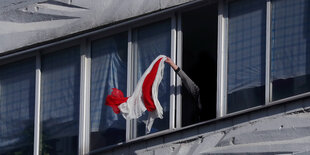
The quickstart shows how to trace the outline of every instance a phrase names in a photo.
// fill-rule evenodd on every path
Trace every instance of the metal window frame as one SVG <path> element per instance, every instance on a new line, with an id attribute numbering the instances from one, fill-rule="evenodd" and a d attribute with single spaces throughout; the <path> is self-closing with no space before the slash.
<path id="1" fill-rule="evenodd" d="M 50 48 L 41 49 L 40 52 L 41 57 L 46 54 L 57 52 L 65 49 L 68 48 L 75 46 L 79 46 L 80 52 L 80 56 L 81 54 L 81 50 L 82 50 L 81 46 L 83 42 L 83 39 L 78 39 L 70 42 L 60 43 L 56 46 L 48 47 Z"/>
<path id="2" fill-rule="evenodd" d="M 178 65 L 181 69 L 182 67 L 183 61 L 182 63 L 183 57 L 183 41 L 182 22 L 182 12 L 178 12 L 177 15 L 177 43 L 177 49 L 176 54 L 177 52 L 176 61 L 175 60 L 177 66 Z M 181 92 L 182 86 L 182 81 L 180 77 L 178 76 L 176 76 L 176 128 L 181 128 L 182 126 L 182 96 Z"/>
<path id="3" fill-rule="evenodd" d="M 36 53 L 36 65 L 35 74 L 36 72 L 35 79 L 35 106 L 34 131 L 34 140 L 33 151 L 34 155 L 39 155 L 40 153 L 40 142 L 41 130 L 40 126 L 41 122 L 40 123 L 41 101 L 40 103 L 41 99 L 41 57 L 39 53 Z"/>
<path id="4" fill-rule="evenodd" d="M 91 54 L 90 43 L 86 38 L 82 43 L 80 49 L 81 58 L 80 79 L 80 102 L 79 133 L 79 140 L 78 147 L 79 145 L 78 153 L 79 155 L 83 155 L 89 152 L 90 148 L 90 96 L 90 86 L 91 66 Z"/>
<path id="5" fill-rule="evenodd" d="M 269 105 L 272 100 L 272 83 L 270 79 L 270 70 L 271 64 L 270 60 L 271 56 L 271 0 L 267 0 L 266 3 L 266 65 L 265 80 L 265 102 L 266 106 L 268 103 Z"/>
<path id="6" fill-rule="evenodd" d="M 32 53 L 28 53 L 22 54 L 19 55 L 14 57 L 10 57 L 6 59 L 0 59 L 0 66 L 9 64 L 10 63 L 11 63 L 23 60 L 28 58 L 35 57 L 38 55 L 38 51 L 33 51 Z"/>
<path id="7" fill-rule="evenodd" d="M 222 117 L 226 115 L 227 113 L 227 85 L 228 57 L 228 2 L 223 0 L 220 0 L 218 4 L 218 50 L 217 71 L 217 81 L 218 79 L 217 86 L 217 104 L 216 117 Z"/>
<path id="8" fill-rule="evenodd" d="M 132 94 L 134 87 L 132 82 L 129 81 L 133 81 L 133 66 L 132 62 L 133 62 L 132 52 L 133 48 L 132 43 L 132 32 L 130 28 L 128 29 L 127 50 L 127 96 L 131 96 L 129 95 Z M 131 139 L 133 134 L 131 128 L 132 130 L 132 126 L 133 122 L 130 120 L 126 120 L 126 142 L 127 142 Z"/>
<path id="9" fill-rule="evenodd" d="M 172 68 L 170 67 L 169 66 L 170 70 L 170 109 L 169 124 L 170 122 L 169 128 L 172 129 L 176 128 L 176 89 L 177 88 L 176 81 L 176 74 Z M 174 15 L 172 15 L 171 20 L 171 42 L 170 47 L 171 45 L 171 58 L 175 63 L 177 60 L 177 17 Z"/>

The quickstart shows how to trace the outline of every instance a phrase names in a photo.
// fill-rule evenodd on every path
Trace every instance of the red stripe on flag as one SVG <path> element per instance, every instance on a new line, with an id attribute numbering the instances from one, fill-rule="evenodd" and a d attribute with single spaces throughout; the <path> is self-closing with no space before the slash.
<path id="1" fill-rule="evenodd" d="M 148 75 L 146 77 L 143 83 L 142 90 L 143 95 L 142 96 L 145 106 L 148 111 L 152 111 L 156 110 L 156 107 L 153 100 L 152 95 L 152 86 L 156 77 L 157 72 L 158 70 L 159 64 L 162 59 L 161 57 L 154 65 L 152 69 Z"/>

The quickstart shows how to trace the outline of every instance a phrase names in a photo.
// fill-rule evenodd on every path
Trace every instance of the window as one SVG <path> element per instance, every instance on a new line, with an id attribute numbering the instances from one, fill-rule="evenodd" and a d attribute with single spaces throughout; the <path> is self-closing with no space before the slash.
<path id="1" fill-rule="evenodd" d="M 265 102 L 265 79 L 266 45 L 266 1 L 262 0 L 257 1 L 241 0 L 239 1 L 235 1 L 228 4 L 228 57 L 227 94 L 228 92 L 227 101 L 227 113 L 229 113 L 245 109 L 264 104 Z"/>
<path id="2" fill-rule="evenodd" d="M 77 154 L 78 148 L 79 119 L 79 108 L 80 102 L 79 98 L 80 92 L 80 53 L 79 46 L 76 46 L 68 48 L 52 53 L 42 55 L 41 66 L 42 77 L 41 90 L 41 135 L 42 142 L 40 143 L 41 153 L 42 155 L 51 154 L 55 155 L 62 154 Z"/>
<path id="3" fill-rule="evenodd" d="M 136 56 L 134 61 L 135 63 L 135 80 L 134 85 L 136 84 L 144 72 L 151 63 L 157 56 L 162 54 L 170 57 L 171 49 L 171 20 L 167 20 L 155 23 L 138 28 L 133 30 L 133 44 L 134 42 L 133 48 Z M 165 66 L 164 76 L 159 87 L 158 98 L 163 108 L 163 119 L 157 119 L 155 120 L 151 130 L 151 133 L 167 129 L 169 129 L 170 111 L 170 67 L 166 63 Z M 144 120 L 147 120 L 147 113 L 146 113 L 137 120 L 137 136 L 145 135 L 145 130 L 146 132 Z"/>
<path id="4" fill-rule="evenodd" d="M 1 66 L 0 67 L 0 154 L 16 154 L 31 155 L 33 154 L 34 126 L 34 115 L 35 93 L 35 59 L 31 58 Z"/>
<path id="5" fill-rule="evenodd" d="M 306 0 L 274 0 L 272 4 L 272 20 L 271 47 L 271 71 L 272 93 L 272 99 L 276 100 L 307 92 L 310 92 L 310 1 Z"/>
<path id="6" fill-rule="evenodd" d="M 187 75 L 199 86 L 200 92 L 200 98 L 202 106 L 202 113 L 198 113 L 198 109 L 197 105 L 190 94 L 189 94 L 184 86 L 182 88 L 182 126 L 186 126 L 201 121 L 212 119 L 216 117 L 216 101 L 217 79 L 217 28 L 218 30 L 217 21 L 218 16 L 217 12 L 218 4 L 216 3 L 211 5 L 210 5 L 186 12 L 182 14 L 182 29 L 183 39 L 182 68 Z"/>
<path id="7" fill-rule="evenodd" d="M 124 96 L 127 96 L 127 41 L 127 31 L 113 36 L 98 40 L 92 42 L 91 47 L 91 96 L 90 100 L 91 106 L 91 127 L 90 142 L 91 150 L 114 144 L 125 141 L 126 135 L 126 121 L 121 114 L 115 114 L 112 110 L 112 108 L 105 105 L 105 101 L 108 94 L 111 94 L 113 88 L 117 88 L 121 90 L 124 94 Z"/>

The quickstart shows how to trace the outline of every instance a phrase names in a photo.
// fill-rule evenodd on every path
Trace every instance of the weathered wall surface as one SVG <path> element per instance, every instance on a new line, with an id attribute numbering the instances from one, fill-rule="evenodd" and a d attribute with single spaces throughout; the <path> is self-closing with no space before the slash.
<path id="1" fill-rule="evenodd" d="M 0 53 L 16 49 L 37 43 L 54 39 L 100 26 L 102 26 L 119 21 L 164 9 L 194 0 L 5 0 L 0 2 Z"/>
<path id="2" fill-rule="evenodd" d="M 276 105 L 247 113 L 204 124 L 200 126 L 193 127 L 162 136 L 126 145 L 120 146 L 110 150 L 104 151 L 97 154 L 115 154 L 119 155 L 123 154 L 154 155 L 185 155 L 198 154 L 217 155 L 234 154 L 238 155 L 247 154 L 261 154 L 266 155 L 281 154 L 310 155 L 310 98 L 298 101 Z"/>

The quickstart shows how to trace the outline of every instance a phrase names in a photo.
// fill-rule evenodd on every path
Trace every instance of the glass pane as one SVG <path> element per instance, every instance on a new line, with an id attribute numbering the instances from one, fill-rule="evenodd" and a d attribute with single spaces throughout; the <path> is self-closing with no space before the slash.
<path id="1" fill-rule="evenodd" d="M 216 103 L 217 81 L 217 32 L 218 26 L 217 22 L 218 14 L 218 3 L 213 4 L 197 9 L 182 14 L 182 23 L 183 45 L 183 55 L 182 68 L 187 75 L 197 84 L 200 90 L 200 97 L 202 108 L 201 113 L 195 101 L 192 96 L 187 90 L 183 84 L 182 89 L 182 126 L 190 125 L 198 122 L 212 119 L 216 117 Z M 202 71 L 208 71 L 207 76 L 202 75 Z"/>
<path id="2" fill-rule="evenodd" d="M 127 32 L 125 32 L 114 36 L 98 40 L 93 42 L 91 48 L 92 61 L 91 62 L 91 140 L 90 142 L 91 150 L 125 141 L 126 131 L 126 121 L 121 114 L 115 114 L 110 106 L 105 105 L 106 98 L 108 94 L 111 94 L 113 88 L 117 88 L 121 90 L 126 97 L 127 93 L 127 36 Z"/>
<path id="3" fill-rule="evenodd" d="M 34 119 L 35 91 L 35 58 L 29 59 L 13 63 L 2 66 L 0 66 L 0 155 L 16 154 L 29 155 L 33 155 Z"/>
<path id="4" fill-rule="evenodd" d="M 272 91 L 272 95 L 273 100 L 276 100 L 306 92 L 310 91 L 310 0 L 274 0 L 272 4 L 272 14 L 271 59 L 271 77 L 273 89 Z"/>
<path id="5" fill-rule="evenodd" d="M 78 148 L 79 118 L 79 112 L 80 76 L 80 55 L 79 46 L 68 48 L 60 51 L 48 54 L 42 56 L 41 63 L 41 71 L 42 75 L 41 80 L 41 134 L 41 139 L 40 150 L 42 155 L 69 155 L 77 154 Z"/>
<path id="6" fill-rule="evenodd" d="M 266 29 L 265 31 L 266 23 L 266 0 L 256 1 L 242 0 L 229 3 L 229 18 L 228 22 L 229 26 L 228 35 L 228 87 L 227 112 L 229 113 L 264 104 L 265 97 L 265 87 L 264 89 L 265 81 L 265 37 Z"/>
<path id="7" fill-rule="evenodd" d="M 136 67 L 137 71 L 136 80 L 136 84 L 144 72 L 149 66 L 154 59 L 158 56 L 162 54 L 170 57 L 171 49 L 171 31 L 170 20 L 166 20 L 164 21 L 148 25 L 134 30 L 134 48 L 137 55 Z M 163 119 L 156 119 L 152 127 L 151 132 L 152 133 L 159 131 L 164 130 L 169 128 L 170 96 L 170 65 L 165 64 L 164 76 L 159 87 L 158 98 L 160 103 L 163 108 L 164 116 L 163 114 Z M 147 120 L 147 111 L 144 115 L 137 120 L 137 136 L 145 135 L 145 125 L 144 120 Z"/>

